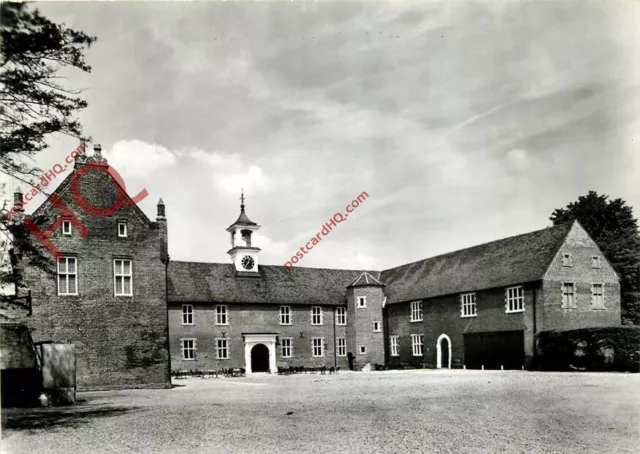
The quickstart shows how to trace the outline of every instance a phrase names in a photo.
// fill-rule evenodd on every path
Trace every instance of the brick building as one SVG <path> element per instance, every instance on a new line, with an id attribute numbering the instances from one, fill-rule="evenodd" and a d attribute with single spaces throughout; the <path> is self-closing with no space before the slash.
<path id="1" fill-rule="evenodd" d="M 529 367 L 535 355 L 535 334 L 543 330 L 620 325 L 620 289 L 617 276 L 597 246 L 578 222 L 574 222 L 500 240 L 383 271 L 381 277 L 388 297 L 385 317 L 389 342 L 389 362 L 392 366 L 402 363 L 424 363 L 432 367 L 505 368 Z"/>
<path id="2" fill-rule="evenodd" d="M 513 368 L 530 367 L 536 355 L 535 334 L 541 330 L 620 325 L 619 279 L 597 246 L 577 222 L 508 238 L 381 271 L 293 268 L 260 264 L 260 250 L 252 240 L 260 226 L 249 219 L 242 204 L 239 218 L 227 228 L 230 236 L 229 264 L 170 261 L 167 250 L 167 223 L 163 204 L 159 203 L 157 220 L 152 223 L 127 195 L 116 211 L 108 212 L 125 190 L 107 173 L 99 170 L 107 164 L 97 148 L 93 157 L 78 159 L 75 170 L 54 192 L 72 214 L 53 229 L 48 239 L 62 252 L 63 261 L 47 273 L 30 264 L 30 257 L 20 257 L 16 264 L 33 296 L 33 316 L 28 319 L 35 339 L 76 343 L 78 382 L 80 389 L 150 386 L 167 386 L 170 370 L 245 368 L 249 372 L 271 371 L 290 366 L 348 367 L 350 356 L 356 368 L 366 364 L 415 365 L 432 367 Z M 52 195 L 33 215 L 43 230 L 61 216 Z M 74 178 L 80 179 L 79 189 L 88 203 L 105 211 L 90 214 L 78 204 L 73 189 Z M 73 222 L 73 215 L 91 233 L 84 237 Z M 78 177 L 80 165 L 91 170 Z"/>
<path id="3" fill-rule="evenodd" d="M 166 300 L 167 228 L 163 205 L 159 205 L 158 217 L 154 223 L 129 199 L 121 185 L 109 173 L 107 164 L 97 144 L 93 157 L 77 157 L 74 170 L 30 217 L 45 238 L 49 227 L 51 244 L 61 252 L 61 260 L 40 268 L 32 263 L 36 258 L 23 251 L 15 250 L 17 272 L 22 273 L 24 286 L 19 292 L 31 289 L 33 316 L 25 318 L 35 342 L 55 341 L 75 344 L 77 357 L 77 383 L 80 390 L 113 388 L 164 387 L 170 385 Z M 127 203 L 116 203 L 122 197 L 126 198 Z M 16 194 L 16 200 L 22 200 L 22 194 Z M 69 211 L 61 214 L 65 206 Z M 33 244 L 42 245 L 35 239 Z"/>
<path id="4" fill-rule="evenodd" d="M 500 240 L 379 272 L 318 269 L 295 267 L 290 271 L 281 266 L 259 266 L 259 250 L 251 242 L 251 236 L 260 227 L 248 219 L 242 204 L 240 218 L 227 229 L 231 234 L 230 264 L 171 262 L 169 266 L 168 300 L 170 343 L 173 369 L 202 369 L 245 368 L 249 371 L 275 371 L 278 367 L 301 366 L 346 366 L 348 354 L 353 355 L 355 365 L 376 364 L 425 366 L 429 367 L 512 368 L 530 367 L 536 351 L 534 335 L 542 330 L 620 325 L 619 279 L 594 242 L 577 222 Z"/>

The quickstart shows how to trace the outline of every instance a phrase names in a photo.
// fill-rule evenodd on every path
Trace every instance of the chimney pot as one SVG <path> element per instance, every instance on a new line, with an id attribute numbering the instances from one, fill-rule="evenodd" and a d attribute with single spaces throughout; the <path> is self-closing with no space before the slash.
<path id="1" fill-rule="evenodd" d="M 157 217 L 160 218 L 165 218 L 166 214 L 165 213 L 165 207 L 164 203 L 162 199 L 160 199 L 157 205 Z"/>
<path id="2" fill-rule="evenodd" d="M 22 203 L 23 196 L 23 192 L 22 191 L 19 187 L 15 189 L 14 196 L 14 205 L 17 205 Z"/>

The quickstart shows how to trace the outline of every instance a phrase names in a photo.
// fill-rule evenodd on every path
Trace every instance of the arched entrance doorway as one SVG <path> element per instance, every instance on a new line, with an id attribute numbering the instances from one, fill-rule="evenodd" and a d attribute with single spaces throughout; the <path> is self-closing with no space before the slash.
<path id="1" fill-rule="evenodd" d="M 253 372 L 262 372 L 266 371 L 274 374 L 278 372 L 276 364 L 276 351 L 277 333 L 243 333 L 244 345 L 244 353 L 246 373 L 250 374 Z M 266 367 L 260 362 L 264 359 L 267 363 Z M 257 361 L 256 369 L 253 368 L 254 361 Z M 255 352 L 254 347 L 258 347 Z"/>
<path id="2" fill-rule="evenodd" d="M 451 351 L 451 341 L 449 337 L 445 334 L 441 334 L 438 339 L 436 348 L 437 350 L 437 368 L 451 368 L 451 362 L 452 358 Z"/>
<path id="3" fill-rule="evenodd" d="M 269 351 L 268 347 L 263 344 L 256 344 L 251 350 L 251 368 L 252 372 L 269 372 Z"/>

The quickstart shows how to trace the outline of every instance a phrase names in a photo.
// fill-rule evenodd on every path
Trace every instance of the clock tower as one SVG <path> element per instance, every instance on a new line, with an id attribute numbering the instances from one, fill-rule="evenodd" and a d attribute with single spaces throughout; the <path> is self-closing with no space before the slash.
<path id="1" fill-rule="evenodd" d="M 235 267 L 237 272 L 242 275 L 249 276 L 258 276 L 258 257 L 260 250 L 259 248 L 252 246 L 252 235 L 261 227 L 249 219 L 245 212 L 244 197 L 242 192 L 241 199 L 241 212 L 239 218 L 231 225 L 227 229 L 231 237 L 231 248 L 228 252 Z"/>

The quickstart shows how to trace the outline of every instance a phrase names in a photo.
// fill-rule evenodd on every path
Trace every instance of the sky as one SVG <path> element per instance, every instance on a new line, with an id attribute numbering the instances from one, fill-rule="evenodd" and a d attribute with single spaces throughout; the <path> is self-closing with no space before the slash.
<path id="1" fill-rule="evenodd" d="M 640 210 L 640 3 L 628 1 L 601 2 L 491 2 L 450 1 L 444 2 L 151 2 L 49 3 L 37 5 L 48 18 L 99 38 L 85 54 L 93 72 L 64 71 L 69 86 L 82 89 L 89 106 L 78 115 L 86 131 L 123 178 L 131 195 L 145 188 L 149 194 L 139 205 L 154 220 L 159 197 L 166 203 L 171 259 L 230 263 L 227 227 L 238 218 L 240 190 L 244 188 L 247 215 L 262 226 L 256 240 L 262 264 L 284 265 L 337 212 L 345 212 L 345 207 L 364 191 L 369 197 L 299 262 L 298 266 L 381 270 L 431 256 L 549 226 L 550 213 L 592 190 L 625 200 Z M 75 138 L 51 137 L 49 149 L 38 156 L 37 163 L 43 171 L 62 161 L 79 144 Z M 32 212 L 43 196 L 27 208 Z"/>

